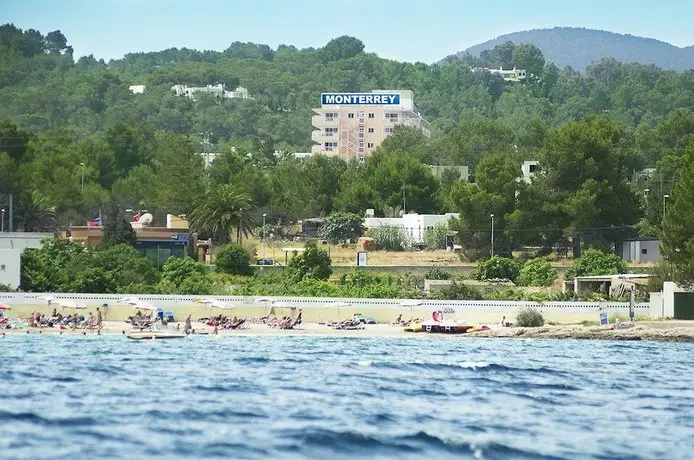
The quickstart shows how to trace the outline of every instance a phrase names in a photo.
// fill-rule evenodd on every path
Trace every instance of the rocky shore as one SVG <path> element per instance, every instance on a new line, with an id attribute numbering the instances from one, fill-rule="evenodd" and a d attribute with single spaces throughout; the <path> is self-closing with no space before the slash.
<path id="1" fill-rule="evenodd" d="M 630 329 L 618 330 L 602 327 L 568 326 L 546 326 L 534 328 L 522 328 L 518 327 L 506 328 L 494 328 L 490 330 L 471 333 L 469 336 L 495 338 L 527 338 L 562 339 L 609 340 L 638 341 L 643 340 L 670 342 L 694 342 L 694 327 L 653 327 L 646 325 L 637 325 Z"/>

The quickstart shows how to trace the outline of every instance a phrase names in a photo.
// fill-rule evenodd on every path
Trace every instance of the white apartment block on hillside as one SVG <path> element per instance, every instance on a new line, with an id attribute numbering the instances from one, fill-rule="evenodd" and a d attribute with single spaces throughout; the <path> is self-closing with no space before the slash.
<path id="1" fill-rule="evenodd" d="M 250 99 L 251 97 L 247 89 L 239 86 L 234 91 L 228 91 L 223 84 L 219 84 L 215 85 L 208 85 L 204 87 L 189 87 L 186 85 L 175 85 L 171 87 L 172 93 L 177 96 L 185 96 L 192 100 L 195 100 L 195 93 L 200 92 L 208 93 L 218 98 L 225 99 Z"/>
<path id="2" fill-rule="evenodd" d="M 514 68 L 510 70 L 504 70 L 502 66 L 498 69 L 482 68 L 473 68 L 472 72 L 487 71 L 493 74 L 500 75 L 505 81 L 510 82 L 520 82 L 526 79 L 526 70 L 522 69 L 518 69 Z"/>
<path id="3" fill-rule="evenodd" d="M 412 90 L 375 90 L 370 93 L 322 93 L 321 98 L 321 108 L 313 108 L 312 123 L 312 139 L 313 143 L 312 152 L 335 156 L 348 160 L 356 159 L 362 162 L 367 155 L 382 143 L 384 139 L 393 132 L 393 127 L 399 124 L 420 127 L 426 136 L 430 136 L 429 125 L 423 118 L 414 104 Z"/>

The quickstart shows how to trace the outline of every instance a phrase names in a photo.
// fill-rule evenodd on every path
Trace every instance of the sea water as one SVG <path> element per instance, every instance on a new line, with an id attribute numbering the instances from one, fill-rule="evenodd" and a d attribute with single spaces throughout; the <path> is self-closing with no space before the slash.
<path id="1" fill-rule="evenodd" d="M 639 342 L 466 339 L 457 337 L 398 338 L 195 336 L 180 340 L 132 341 L 120 336 L 14 336 L 0 337 L 0 458 L 297 458 L 463 458 L 496 459 L 552 458 L 589 459 L 689 459 L 694 458 L 694 345 Z"/>

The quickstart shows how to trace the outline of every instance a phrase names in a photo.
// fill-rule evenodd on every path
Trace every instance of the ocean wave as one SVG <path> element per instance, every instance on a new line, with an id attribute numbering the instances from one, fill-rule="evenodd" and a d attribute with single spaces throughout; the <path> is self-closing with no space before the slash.
<path id="1" fill-rule="evenodd" d="M 212 410 L 206 411 L 198 410 L 166 411 L 155 409 L 144 412 L 145 416 L 158 420 L 188 420 L 211 421 L 218 421 L 222 420 L 227 421 L 237 419 L 264 419 L 269 417 L 265 414 L 238 410 Z"/>
<path id="2" fill-rule="evenodd" d="M 549 375 L 562 376 L 567 376 L 566 372 L 561 371 L 546 367 L 518 367 L 484 361 L 467 361 L 448 363 L 435 362 L 422 360 L 409 361 L 405 362 L 390 361 L 360 360 L 348 365 L 355 367 L 370 367 L 378 369 L 389 369 L 410 371 L 415 370 L 430 370 L 434 371 L 439 370 L 459 370 L 489 372 L 496 372 L 525 373 Z"/>
<path id="3" fill-rule="evenodd" d="M 59 426 L 66 427 L 89 426 L 97 425 L 97 421 L 93 418 L 87 417 L 50 418 L 41 416 L 32 412 L 11 412 L 0 410 L 0 419 L 4 426 L 11 422 L 21 422 L 43 426 Z"/>
<path id="4" fill-rule="evenodd" d="M 363 457 L 405 455 L 419 456 L 423 455 L 429 458 L 447 456 L 454 458 L 473 458 L 494 460 L 499 459 L 508 459 L 529 458 L 545 460 L 553 460 L 557 458 L 495 442 L 485 443 L 477 443 L 447 439 L 422 431 L 407 435 L 399 436 L 382 436 L 351 431 L 340 431 L 322 429 L 304 430 L 292 433 L 292 439 L 298 440 L 300 450 L 319 451 L 328 451 L 334 454 L 344 455 L 349 454 Z"/>

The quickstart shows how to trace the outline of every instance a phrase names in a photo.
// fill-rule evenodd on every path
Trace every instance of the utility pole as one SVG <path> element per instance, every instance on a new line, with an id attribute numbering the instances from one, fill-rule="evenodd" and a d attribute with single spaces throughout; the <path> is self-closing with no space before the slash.
<path id="1" fill-rule="evenodd" d="M 80 163 L 81 167 L 81 190 L 83 193 L 84 187 L 84 169 L 85 165 L 84 162 L 82 162 Z"/>
<path id="2" fill-rule="evenodd" d="M 402 191 L 403 197 L 403 215 L 407 214 L 406 213 L 406 202 L 405 185 L 403 181 Z"/>
<path id="3" fill-rule="evenodd" d="M 493 259 L 494 255 L 494 213 L 490 214 L 491 222 L 491 256 Z"/>
<path id="4" fill-rule="evenodd" d="M 668 194 L 664 194 L 663 197 L 663 212 L 661 221 L 661 225 L 664 220 L 666 211 L 666 199 L 670 198 L 670 195 Z"/>
<path id="5" fill-rule="evenodd" d="M 263 263 L 265 263 L 266 255 L 266 241 L 265 243 L 266 237 L 266 226 L 265 228 L 266 222 L 266 213 L 263 213 L 262 217 L 263 217 L 262 237 L 263 255 Z"/>
<path id="6" fill-rule="evenodd" d="M 8 225 L 9 232 L 13 232 L 14 227 L 13 226 L 13 195 L 9 193 L 9 227 Z"/>

